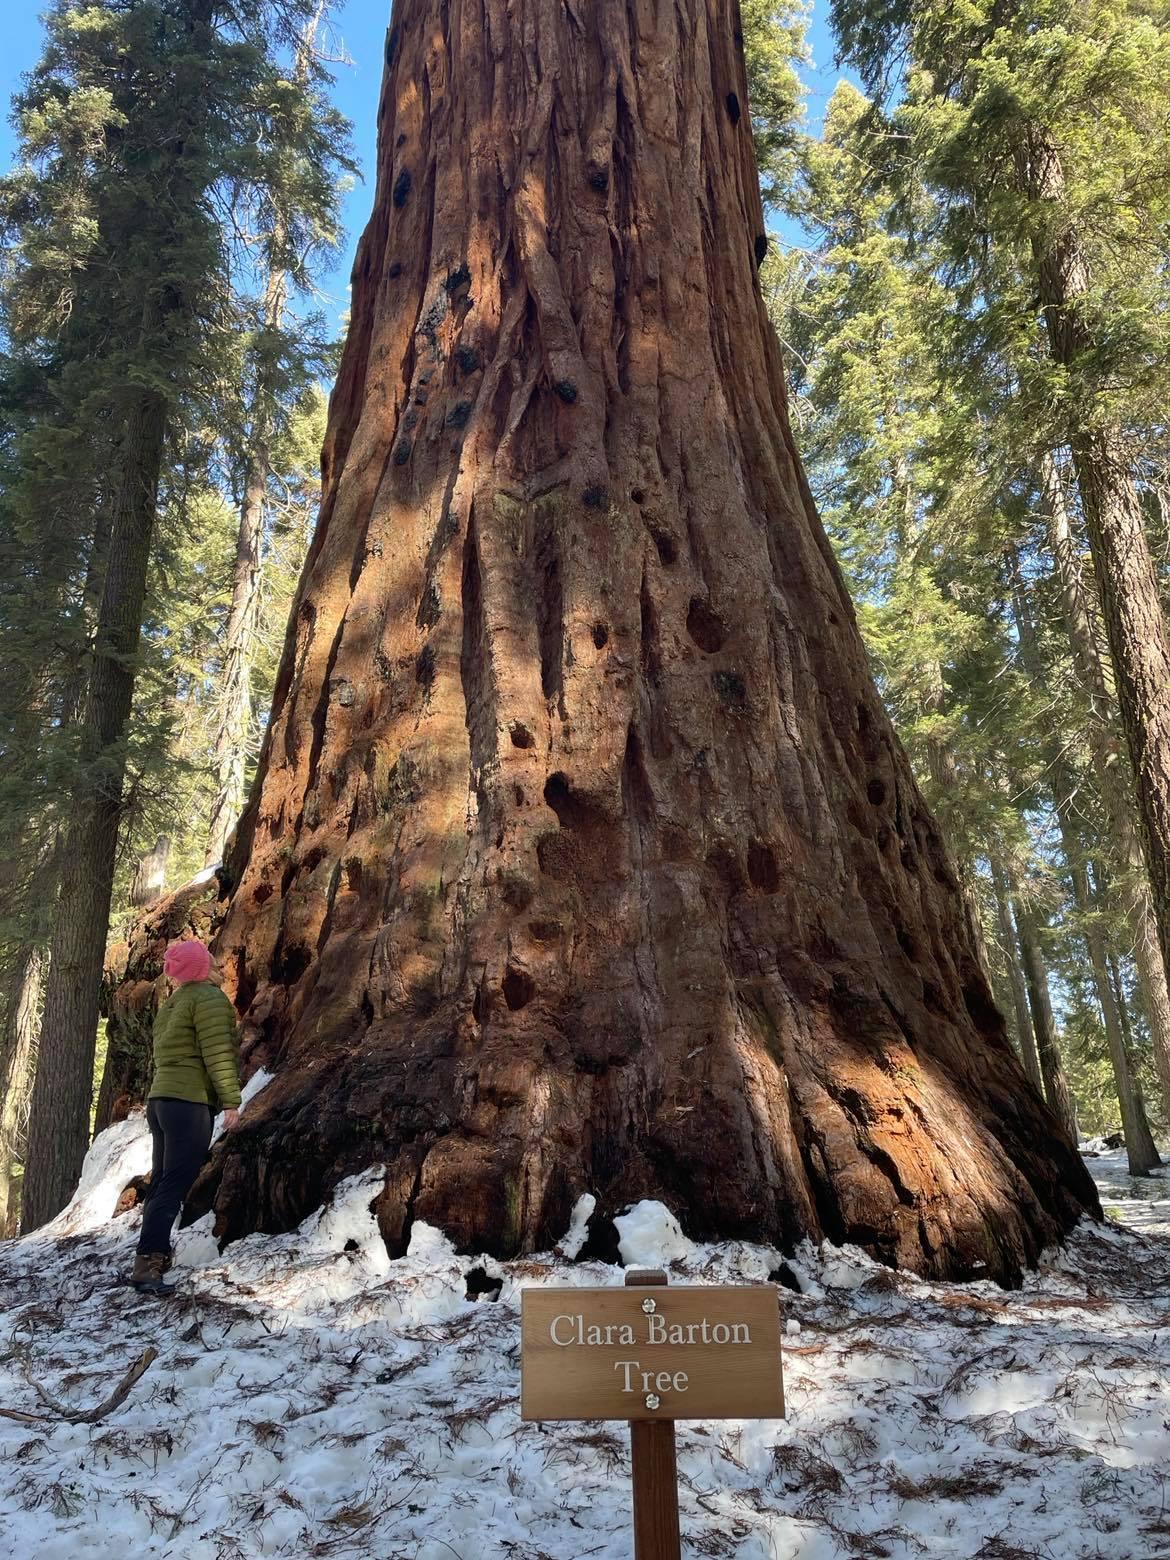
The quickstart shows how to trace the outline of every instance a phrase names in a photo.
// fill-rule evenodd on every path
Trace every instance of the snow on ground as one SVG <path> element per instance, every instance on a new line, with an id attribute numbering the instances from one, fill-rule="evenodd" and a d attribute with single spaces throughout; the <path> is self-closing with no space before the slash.
<path id="1" fill-rule="evenodd" d="M 207 1228 L 195 1226 L 178 1240 L 179 1295 L 159 1302 L 110 1285 L 112 1269 L 129 1261 L 139 1214 L 110 1215 L 122 1185 L 150 1161 L 140 1117 L 105 1132 L 92 1149 L 77 1199 L 45 1232 L 0 1246 L 0 1407 L 32 1419 L 0 1418 L 0 1551 L 33 1560 L 142 1555 L 208 1560 L 277 1556 L 339 1560 L 630 1560 L 628 1433 L 621 1424 L 522 1424 L 518 1418 L 519 1293 L 523 1284 L 618 1284 L 622 1270 L 558 1257 L 501 1265 L 457 1257 L 441 1233 L 417 1224 L 406 1258 L 389 1261 L 368 1210 L 378 1176 L 355 1176 L 293 1235 L 248 1238 L 220 1256 Z M 854 1249 L 803 1250 L 787 1262 L 785 1366 L 787 1421 L 686 1423 L 677 1427 L 685 1556 L 739 1560 L 943 1557 L 976 1560 L 1166 1560 L 1170 1555 L 1170 1182 L 1129 1180 L 1118 1154 L 1091 1158 L 1112 1222 L 1083 1228 L 1014 1294 L 988 1284 L 934 1285 L 881 1268 Z M 663 1209 L 643 1203 L 621 1225 L 623 1257 L 630 1263 L 666 1261 L 675 1280 L 762 1281 L 781 1263 L 766 1247 L 693 1245 Z M 119 1407 L 95 1424 L 69 1424 L 40 1394 L 73 1411 L 100 1404 L 148 1344 L 159 1354 Z M 467 1274 L 477 1265 L 502 1283 L 498 1299 L 469 1300 Z M 571 1233 L 578 1250 L 587 1208 L 581 1208 Z"/>

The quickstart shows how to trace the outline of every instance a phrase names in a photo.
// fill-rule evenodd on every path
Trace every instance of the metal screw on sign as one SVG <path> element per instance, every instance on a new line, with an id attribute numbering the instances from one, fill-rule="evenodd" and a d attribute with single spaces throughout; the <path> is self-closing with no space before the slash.
<path id="1" fill-rule="evenodd" d="M 681 1544 L 674 1423 L 670 1421 L 631 1420 L 631 1439 L 634 1534 L 634 1560 L 681 1560 Z M 631 1270 L 626 1273 L 625 1284 L 629 1287 L 664 1286 L 668 1283 L 665 1273 L 659 1270 Z M 646 1409 L 653 1411 L 661 1405 L 658 1395 L 651 1393 L 644 1398 Z M 643 1302 L 643 1311 L 650 1315 L 657 1309 L 656 1302 L 648 1296 Z"/>

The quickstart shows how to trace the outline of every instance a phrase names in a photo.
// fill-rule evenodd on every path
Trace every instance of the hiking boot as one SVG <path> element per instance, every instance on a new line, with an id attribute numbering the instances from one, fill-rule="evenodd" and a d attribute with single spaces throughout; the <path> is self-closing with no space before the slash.
<path id="1" fill-rule="evenodd" d="M 137 1253 L 130 1279 L 131 1285 L 141 1293 L 165 1294 L 170 1292 L 171 1287 L 163 1283 L 163 1276 L 170 1264 L 169 1253 Z"/>

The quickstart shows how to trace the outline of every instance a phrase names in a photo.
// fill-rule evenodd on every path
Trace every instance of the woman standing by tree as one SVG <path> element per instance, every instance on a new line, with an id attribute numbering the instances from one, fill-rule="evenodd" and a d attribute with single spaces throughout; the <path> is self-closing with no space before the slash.
<path id="1" fill-rule="evenodd" d="M 176 988 L 157 1014 L 153 1036 L 154 1077 L 146 1108 L 153 1144 L 153 1165 L 131 1282 L 140 1292 L 165 1293 L 163 1278 L 172 1263 L 170 1235 L 175 1218 L 202 1165 L 210 1144 L 215 1104 L 224 1108 L 226 1131 L 236 1127 L 241 1099 L 236 1017 L 231 1002 L 210 979 L 211 959 L 205 944 L 193 939 L 170 944 L 164 959 L 164 971 Z"/>

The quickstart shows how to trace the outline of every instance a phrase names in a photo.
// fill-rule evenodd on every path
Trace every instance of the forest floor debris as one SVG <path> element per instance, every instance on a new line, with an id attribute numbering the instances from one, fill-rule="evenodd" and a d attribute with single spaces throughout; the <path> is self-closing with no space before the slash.
<path id="1" fill-rule="evenodd" d="M 144 1300 L 112 1280 L 131 1252 L 138 1214 L 109 1217 L 122 1186 L 150 1160 L 140 1117 L 99 1137 L 74 1204 L 44 1232 L 0 1246 L 0 1403 L 35 1420 L 0 1419 L 0 1531 L 4 1552 L 46 1560 L 142 1555 L 208 1560 L 279 1556 L 305 1560 L 629 1560 L 628 1437 L 623 1425 L 524 1424 L 518 1419 L 519 1289 L 524 1283 L 620 1284 L 621 1269 L 554 1258 L 510 1265 L 457 1256 L 439 1232 L 416 1225 L 408 1257 L 390 1262 L 368 1210 L 377 1175 L 355 1177 L 293 1235 L 249 1238 L 220 1255 L 205 1225 L 181 1233 L 172 1300 Z M 1129 1179 L 1120 1153 L 1089 1158 L 1110 1222 L 1083 1226 L 1013 1293 L 988 1284 L 934 1285 L 880 1267 L 852 1248 L 803 1249 L 785 1263 L 801 1293 L 785 1292 L 787 1421 L 688 1423 L 678 1426 L 684 1554 L 727 1560 L 934 1560 L 1170 1560 L 1170 1178 Z M 666 1261 L 674 1281 L 731 1282 L 765 1279 L 781 1260 L 766 1247 L 691 1245 L 661 1208 L 642 1204 L 622 1228 L 627 1261 Z M 112 1392 L 149 1348 L 159 1356 L 100 1423 L 69 1422 Z"/>

